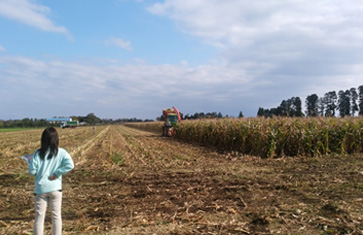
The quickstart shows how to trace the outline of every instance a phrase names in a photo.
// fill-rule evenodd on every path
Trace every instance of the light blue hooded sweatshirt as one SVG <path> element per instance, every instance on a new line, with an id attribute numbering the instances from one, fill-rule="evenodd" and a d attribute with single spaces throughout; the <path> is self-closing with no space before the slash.
<path id="1" fill-rule="evenodd" d="M 29 163 L 29 173 L 36 176 L 35 181 L 35 188 L 34 193 L 39 194 L 57 191 L 62 189 L 62 176 L 74 168 L 74 164 L 72 159 L 68 152 L 62 148 L 58 148 L 58 154 L 50 159 L 48 159 L 49 149 L 45 156 L 44 160 L 40 159 L 39 151 L 36 151 L 33 155 L 32 159 Z M 54 180 L 47 179 L 54 174 L 55 174 L 59 177 Z"/>

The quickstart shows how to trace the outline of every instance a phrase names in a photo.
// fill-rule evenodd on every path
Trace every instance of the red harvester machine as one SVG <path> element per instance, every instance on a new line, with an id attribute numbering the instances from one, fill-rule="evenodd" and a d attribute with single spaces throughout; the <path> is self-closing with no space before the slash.
<path id="1" fill-rule="evenodd" d="M 171 137 L 172 136 L 175 134 L 174 126 L 175 126 L 177 122 L 181 122 L 181 117 L 179 112 L 176 107 L 171 108 L 165 109 L 163 111 L 163 115 L 164 125 L 162 129 L 163 131 L 162 135 Z"/>

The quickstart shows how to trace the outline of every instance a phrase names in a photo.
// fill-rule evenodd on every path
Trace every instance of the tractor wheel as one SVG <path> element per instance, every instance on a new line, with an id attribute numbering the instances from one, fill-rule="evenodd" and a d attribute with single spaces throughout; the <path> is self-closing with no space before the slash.
<path id="1" fill-rule="evenodd" d="M 165 126 L 163 126 L 162 129 L 162 136 L 168 136 L 168 130 L 169 128 Z"/>

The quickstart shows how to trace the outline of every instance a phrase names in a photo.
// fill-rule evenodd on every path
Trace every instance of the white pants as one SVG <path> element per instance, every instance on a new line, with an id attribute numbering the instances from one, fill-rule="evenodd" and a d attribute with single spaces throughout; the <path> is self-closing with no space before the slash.
<path id="1" fill-rule="evenodd" d="M 62 196 L 62 192 L 58 191 L 48 193 L 40 194 L 35 195 L 35 214 L 34 231 L 34 235 L 43 235 L 44 231 L 44 224 L 47 206 L 48 202 L 51 210 L 52 228 L 52 235 L 62 235 L 62 225 L 61 210 Z"/>

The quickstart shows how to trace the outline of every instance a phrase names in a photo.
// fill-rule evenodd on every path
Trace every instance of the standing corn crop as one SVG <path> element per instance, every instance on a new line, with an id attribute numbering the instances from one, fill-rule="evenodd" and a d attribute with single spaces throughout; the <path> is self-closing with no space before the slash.
<path id="1" fill-rule="evenodd" d="M 196 142 L 208 146 L 212 146 L 221 151 L 235 151 L 245 154 L 254 155 L 263 157 L 294 156 L 315 156 L 326 155 L 363 153 L 363 117 L 355 118 L 287 118 L 276 117 L 274 118 L 256 118 L 234 119 L 203 120 L 185 121 L 177 125 L 176 130 L 176 138 L 190 142 Z"/>

